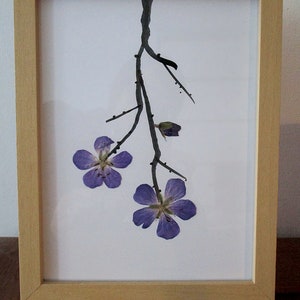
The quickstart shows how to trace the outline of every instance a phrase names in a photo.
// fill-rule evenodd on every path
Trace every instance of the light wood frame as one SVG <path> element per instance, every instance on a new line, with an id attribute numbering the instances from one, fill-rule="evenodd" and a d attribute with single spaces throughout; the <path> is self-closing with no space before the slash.
<path id="1" fill-rule="evenodd" d="M 255 250 L 253 280 L 245 281 L 189 281 L 119 282 L 46 282 L 43 278 L 41 187 L 39 120 L 39 93 L 38 16 L 37 12 L 38 0 L 14 0 L 15 22 L 16 90 L 18 170 L 19 214 L 20 283 L 22 300 L 42 300 L 125 299 L 203 299 L 234 300 L 251 299 L 255 300 L 274 299 L 275 289 L 276 226 L 277 212 L 278 161 L 280 90 L 281 43 L 282 11 L 282 0 L 260 0 L 259 52 L 258 127 L 257 172 Z"/>

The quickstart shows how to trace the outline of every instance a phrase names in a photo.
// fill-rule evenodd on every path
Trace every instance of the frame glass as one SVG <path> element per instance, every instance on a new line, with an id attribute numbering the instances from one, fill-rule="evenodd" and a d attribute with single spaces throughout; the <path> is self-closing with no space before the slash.
<path id="1" fill-rule="evenodd" d="M 112 254 L 123 272 L 108 273 L 109 267 L 97 269 L 90 268 L 87 259 L 76 265 L 78 254 L 70 255 L 81 243 L 85 244 L 96 235 L 79 222 L 76 232 L 82 228 L 79 243 L 60 244 L 69 238 L 73 230 L 62 230 L 67 223 L 58 223 L 69 209 L 67 197 L 61 202 L 62 194 L 57 195 L 56 185 L 63 177 L 58 170 L 62 164 L 60 158 L 61 149 L 56 157 L 54 153 L 67 135 L 58 138 L 53 132 L 65 131 L 70 132 L 70 129 L 58 121 L 67 115 L 72 127 L 80 116 L 80 101 L 75 99 L 81 89 L 74 93 L 75 105 L 79 111 L 75 118 L 69 115 L 71 105 L 64 107 L 65 100 L 71 97 L 67 89 L 53 80 L 54 77 L 61 83 L 68 74 L 74 74 L 72 69 L 65 67 L 61 78 L 54 74 L 56 65 L 67 65 L 71 54 L 67 51 L 69 57 L 59 56 L 53 57 L 53 53 L 64 53 L 59 48 L 68 44 L 60 44 L 52 25 L 72 14 L 72 10 L 66 1 L 45 0 L 44 1 L 15 1 L 19 213 L 20 214 L 20 279 L 23 299 L 81 299 L 87 296 L 88 298 L 131 299 L 133 297 L 171 299 L 172 297 L 194 299 L 204 296 L 206 299 L 271 299 L 274 296 L 274 277 L 275 279 L 277 160 L 278 160 L 279 96 L 280 87 L 281 1 L 274 1 L 271 5 L 267 1 L 237 1 L 232 3 L 210 2 L 210 20 L 199 33 L 197 13 L 193 16 L 194 7 L 190 10 L 184 10 L 188 16 L 182 23 L 193 22 L 193 37 L 187 37 L 187 31 L 178 32 L 183 26 L 178 26 L 176 35 L 168 37 L 168 27 L 165 32 L 155 28 L 155 16 L 151 22 L 151 41 L 161 45 L 161 50 L 176 56 L 181 72 L 176 76 L 185 78 L 188 86 L 193 90 L 193 100 L 199 95 L 217 99 L 218 94 L 210 95 L 213 85 L 205 91 L 207 80 L 212 73 L 207 75 L 207 66 L 198 78 L 195 57 L 203 38 L 208 44 L 202 55 L 205 58 L 212 53 L 216 45 L 220 46 L 220 61 L 216 60 L 215 67 L 222 61 L 227 65 L 226 73 L 235 74 L 239 81 L 245 73 L 237 71 L 244 59 L 246 64 L 240 68 L 249 73 L 246 81 L 250 87 L 244 101 L 228 103 L 228 110 L 218 110 L 218 102 L 211 105 L 203 104 L 205 114 L 195 106 L 190 113 L 190 104 L 181 95 L 179 101 L 175 93 L 170 95 L 185 106 L 181 107 L 181 122 L 191 126 L 192 137 L 166 137 L 167 141 L 161 148 L 167 152 L 169 145 L 176 150 L 176 140 L 183 139 L 186 144 L 197 143 L 195 136 L 200 131 L 201 140 L 207 145 L 225 134 L 225 150 L 212 155 L 209 146 L 202 152 L 203 161 L 197 159 L 195 165 L 201 165 L 206 175 L 213 166 L 209 163 L 205 170 L 203 162 L 213 160 L 214 155 L 223 158 L 223 167 L 227 160 L 227 169 L 234 175 L 232 180 L 226 181 L 226 173 L 221 174 L 219 184 L 213 189 L 220 199 L 224 186 L 245 185 L 241 193 L 225 194 L 225 201 L 232 195 L 234 200 L 226 210 L 226 205 L 218 208 L 218 213 L 212 214 L 214 221 L 225 209 L 227 219 L 219 219 L 215 229 L 223 233 L 219 235 L 228 243 L 221 247 L 229 249 L 237 257 L 240 254 L 241 260 L 230 262 L 230 256 L 223 255 L 220 264 L 227 273 L 211 262 L 200 272 L 199 264 L 193 263 L 200 242 L 205 241 L 204 236 L 195 239 L 194 233 L 204 229 L 208 233 L 212 224 L 206 226 L 193 218 L 191 221 L 179 223 L 181 228 L 180 237 L 171 241 L 162 241 L 155 234 L 154 224 L 146 231 L 133 225 L 131 229 L 120 231 L 117 224 L 112 230 L 117 237 L 129 232 L 134 238 L 124 237 L 123 241 L 114 241 L 118 250 L 126 240 L 128 246 L 119 258 Z M 220 39 L 224 32 L 218 32 L 218 22 L 225 28 L 224 20 L 230 18 L 230 5 L 243 9 L 243 3 L 253 3 L 247 26 L 250 28 L 248 42 L 242 56 L 242 49 L 235 49 L 243 45 L 244 31 L 234 32 L 232 36 L 235 40 L 230 49 L 225 38 L 219 45 L 207 42 L 214 32 L 213 38 Z M 134 262 L 134 258 L 129 255 L 137 238 L 151 250 L 164 247 L 174 252 L 169 265 L 179 264 L 163 273 L 154 271 L 149 267 L 160 258 L 159 254 L 139 269 L 123 266 L 121 262 L 127 259 Z M 130 103 L 122 100 L 131 98 L 124 92 L 133 79 L 123 70 L 126 84 L 118 82 L 119 93 L 114 88 L 113 96 L 121 100 L 118 103 L 109 98 L 109 92 L 105 92 L 111 82 L 105 82 L 106 77 L 96 70 L 93 74 L 92 63 L 100 63 L 93 50 L 100 47 L 100 40 L 95 38 L 87 53 L 91 53 L 88 68 L 81 74 L 81 79 L 85 73 L 89 79 L 103 82 L 103 92 L 110 100 L 101 102 L 101 109 L 114 102 L 112 114 L 127 108 Z M 160 66 L 149 67 L 156 62 L 145 62 L 148 89 L 156 89 L 160 83 L 163 87 L 151 95 L 165 97 L 164 91 L 167 86 L 168 94 L 174 88 L 165 81 L 163 73 L 153 76 Z M 93 142 L 93 135 L 99 134 L 99 130 L 91 130 L 85 135 L 88 125 L 82 131 L 83 138 L 78 138 L 80 130 L 77 127 L 73 140 L 76 138 L 77 145 L 73 146 L 66 157 L 76 150 L 76 147 L 88 147 L 88 141 Z M 92 196 L 87 196 L 89 191 L 81 187 L 73 191 L 73 199 L 91 199 L 96 193 L 106 193 L 103 186 L 92 191 Z M 186 183 L 191 199 L 197 198 L 197 181 L 206 177 L 198 173 Z M 227 128 L 223 126 L 220 136 L 216 137 L 224 113 L 230 122 L 242 114 L 242 123 Z M 234 217 L 242 210 L 233 210 L 241 194 L 246 194 L 242 203 L 243 209 L 240 218 L 248 218 L 247 225 L 241 229 L 241 223 Z M 168 20 L 169 4 L 160 3 L 159 10 L 153 12 L 162 14 L 156 18 L 162 25 Z M 135 8 L 139 16 L 141 3 L 132 1 L 129 3 L 120 2 L 111 5 L 119 6 L 120 12 L 114 10 L 117 18 L 124 11 L 124 5 Z M 244 152 L 245 158 L 243 162 L 246 166 L 240 174 L 239 167 L 235 168 L 231 155 L 230 148 L 238 156 Z M 99 2 L 81 2 L 81 11 L 84 6 L 90 15 L 89 22 L 93 21 L 91 12 L 99 12 L 94 6 L 107 6 Z M 180 42 L 175 40 L 186 41 L 185 51 L 190 51 L 190 59 L 180 61 Z M 64 90 L 62 102 L 51 102 L 54 94 L 50 92 L 54 83 L 56 90 Z M 85 211 L 86 207 L 74 205 L 70 226 L 74 226 L 74 219 Z M 159 108 L 155 114 L 167 113 L 167 120 L 178 113 L 177 105 L 169 110 Z M 68 171 L 74 183 L 79 186 L 81 173 L 72 165 L 74 170 Z M 125 184 L 126 176 L 122 180 L 123 194 L 138 184 L 129 180 Z M 219 79 L 218 85 L 228 100 L 233 92 L 225 93 L 226 80 Z M 221 46 L 228 47 L 235 58 L 232 61 L 225 61 L 224 50 Z M 125 116 L 113 124 L 110 134 L 118 133 L 120 125 L 124 121 Z M 92 38 L 98 30 L 93 31 L 93 26 L 84 28 L 85 38 Z M 138 172 L 144 181 L 142 172 L 137 170 L 141 166 L 138 164 L 128 171 L 133 179 Z M 113 202 L 118 194 L 108 192 L 112 204 L 105 209 L 108 212 L 117 205 Z M 179 260 L 179 254 L 186 249 L 190 253 L 191 260 Z M 175 76 L 175 80 L 187 98 L 192 98 L 185 87 Z M 65 36 L 59 39 L 68 43 L 71 31 L 63 30 Z M 208 252 L 216 245 L 213 239 L 207 239 Z M 167 158 L 174 161 L 181 157 L 183 152 L 174 155 L 169 154 Z M 199 11 L 207 1 L 189 1 L 189 4 L 199 4 Z M 200 212 L 209 202 L 195 202 Z M 145 153 L 151 157 L 147 147 L 142 155 L 136 153 L 134 157 L 141 160 Z M 179 1 L 172 5 L 179 6 L 177 14 L 190 5 L 182 6 Z M 121 224 L 122 228 L 132 223 L 128 216 Z M 194 56 L 191 41 L 197 35 L 199 41 L 195 41 L 195 53 Z M 93 243 L 92 250 L 101 249 L 101 242 Z M 127 143 L 133 154 L 137 142 Z M 103 243 L 112 245 L 114 239 L 109 236 Z M 161 32 L 162 40 L 155 40 L 155 33 Z M 228 25 L 227 32 L 232 31 L 236 25 L 231 17 L 233 28 Z M 219 16 L 211 12 L 215 9 L 223 12 Z M 107 37 L 115 35 L 113 25 Z M 103 45 L 104 52 L 115 48 L 109 44 L 107 49 Z M 232 219 L 232 224 L 228 228 L 225 220 Z M 97 225 L 103 227 L 110 217 Z M 78 57 L 84 58 L 84 53 L 75 52 Z M 60 148 L 64 149 L 72 143 L 69 141 Z M 223 267 L 226 260 L 233 267 Z M 98 106 L 98 100 L 87 105 Z M 235 133 L 235 140 L 230 140 L 230 134 Z M 114 71 L 119 71 L 112 63 L 110 67 Z M 256 54 L 252 55 L 250 50 L 257 48 Z M 96 95 L 100 90 L 88 90 Z M 201 85 L 199 78 L 204 78 L 205 83 Z M 210 190 L 203 192 L 207 199 Z M 122 80 L 114 75 L 111 80 Z M 243 247 L 237 241 L 244 239 Z M 187 154 L 195 159 L 196 153 Z M 127 25 L 133 36 L 131 24 Z M 162 175 L 165 183 L 169 177 Z M 105 15 L 110 15 L 104 9 L 103 22 Z M 197 86 L 203 88 L 202 95 Z M 134 201 L 130 208 L 135 210 Z M 73 187 L 65 194 L 72 193 Z M 108 60 L 112 52 L 103 60 Z M 247 122 L 243 130 L 241 124 Z M 113 249 L 108 247 L 108 255 Z M 107 256 L 105 250 L 100 255 Z M 53 231 L 59 232 L 53 237 Z M 69 167 L 62 166 L 62 171 Z M 65 81 L 66 86 L 72 82 Z M 139 140 L 144 136 L 140 133 Z M 134 15 L 134 9 L 129 10 Z M 258 23 L 256 31 L 254 24 Z M 95 121 L 91 127 L 96 127 Z M 177 176 L 177 170 L 172 169 Z M 232 239 L 227 234 L 232 233 Z M 142 262 L 143 254 L 139 258 Z M 187 166 L 193 168 L 193 164 Z M 84 248 L 78 250 L 84 252 Z"/>

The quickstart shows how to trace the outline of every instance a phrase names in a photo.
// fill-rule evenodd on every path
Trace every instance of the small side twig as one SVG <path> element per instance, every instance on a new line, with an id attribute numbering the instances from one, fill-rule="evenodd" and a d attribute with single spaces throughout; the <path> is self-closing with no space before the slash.
<path id="1" fill-rule="evenodd" d="M 185 87 L 183 85 L 176 77 L 170 69 L 165 63 L 164 65 L 165 67 L 171 76 L 175 81 L 176 82 L 174 83 L 179 85 L 179 89 L 180 87 L 187 95 L 192 101 L 195 105 L 195 102 L 193 98 L 191 93 L 189 93 Z"/>
<path id="2" fill-rule="evenodd" d="M 133 111 L 134 110 L 139 108 L 141 106 L 139 105 L 136 106 L 126 111 L 124 111 L 120 114 L 119 115 L 115 115 L 109 119 L 107 120 L 106 121 L 107 124 L 109 122 L 115 120 Z"/>
<path id="3" fill-rule="evenodd" d="M 187 178 L 183 175 L 178 172 L 174 169 L 169 166 L 168 166 L 166 162 L 162 162 L 161 160 L 156 161 L 162 166 L 167 169 L 170 173 L 173 173 L 184 179 L 186 182 L 187 180 Z"/>

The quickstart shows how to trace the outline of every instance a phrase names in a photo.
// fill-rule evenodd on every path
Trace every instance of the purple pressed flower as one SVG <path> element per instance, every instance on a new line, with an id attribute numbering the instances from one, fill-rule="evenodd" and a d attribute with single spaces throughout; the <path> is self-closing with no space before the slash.
<path id="1" fill-rule="evenodd" d="M 181 126 L 175 123 L 168 121 L 164 122 L 162 122 L 157 125 L 155 125 L 159 130 L 164 138 L 166 138 L 167 135 L 169 137 L 174 136 L 178 136 L 179 134 L 180 129 L 181 131 Z"/>
<path id="2" fill-rule="evenodd" d="M 107 187 L 111 188 L 115 188 L 120 186 L 122 177 L 121 177 L 120 173 L 112 168 L 126 168 L 130 164 L 132 160 L 132 156 L 126 151 L 121 152 L 113 157 L 108 157 L 109 152 L 111 144 L 114 143 L 108 136 L 99 137 L 95 140 L 94 147 L 97 153 L 97 157 L 86 150 L 79 150 L 74 154 L 73 158 L 73 162 L 77 168 L 81 170 L 85 170 L 90 169 L 83 177 L 83 181 L 85 185 L 91 188 L 95 188 L 105 183 Z"/>
<path id="3" fill-rule="evenodd" d="M 142 228 L 147 228 L 152 224 L 155 219 L 158 219 L 157 235 L 165 239 L 171 239 L 175 237 L 179 234 L 180 230 L 179 226 L 175 220 L 170 216 L 177 216 L 183 220 L 187 220 L 193 217 L 196 213 L 196 206 L 192 201 L 183 199 L 181 198 L 185 196 L 186 190 L 184 181 L 180 179 L 169 179 L 165 189 L 164 197 L 160 194 L 158 198 L 153 188 L 147 184 L 143 184 L 137 187 L 136 191 L 133 197 L 136 202 L 143 205 L 147 205 L 147 207 L 135 211 L 133 215 L 133 223 L 138 226 L 142 225 Z"/>

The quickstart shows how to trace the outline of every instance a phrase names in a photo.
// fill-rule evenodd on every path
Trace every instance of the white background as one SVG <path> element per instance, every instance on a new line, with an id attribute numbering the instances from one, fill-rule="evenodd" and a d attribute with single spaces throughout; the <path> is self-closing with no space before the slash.
<path id="1" fill-rule="evenodd" d="M 298 201 L 300 193 L 298 181 L 300 171 L 299 160 L 298 142 L 300 139 L 300 114 L 299 107 L 300 87 L 297 80 L 300 76 L 300 58 L 299 54 L 300 44 L 300 2 L 297 0 L 284 0 L 283 22 L 283 60 L 282 87 L 281 142 L 280 149 L 281 161 L 280 174 L 279 213 L 278 232 L 280 236 L 299 236 L 300 232 L 299 221 L 300 202 Z M 1 112 L 0 122 L 1 136 L 1 143 L 0 152 L 1 156 L 0 179 L 0 236 L 18 236 L 17 211 L 16 165 L 15 134 L 15 113 L 14 72 L 13 22 L 13 0 L 0 0 L 0 90 Z"/>
<path id="2" fill-rule="evenodd" d="M 195 202 L 199 213 L 189 221 L 178 221 L 182 232 L 174 240 L 166 241 L 156 236 L 157 221 L 147 230 L 136 227 L 131 220 L 133 212 L 142 207 L 133 201 L 132 197 L 137 186 L 144 183 L 152 184 L 149 164 L 154 156 L 144 113 L 137 129 L 121 149 L 130 152 L 134 158 L 130 167 L 121 171 L 123 178 L 121 187 L 111 191 L 104 186 L 91 190 L 82 184 L 83 172 L 75 168 L 71 160 L 77 148 L 93 151 L 93 142 L 98 136 L 107 135 L 117 141 L 127 133 L 133 121 L 134 113 L 107 124 L 104 120 L 135 105 L 135 65 L 134 54 L 139 50 L 141 27 L 140 23 L 141 5 L 138 0 L 108 2 L 51 0 L 42 2 L 41 30 L 42 94 L 42 151 L 44 237 L 44 269 L 46 279 L 73 280 L 92 280 L 235 279 L 250 279 L 252 269 L 252 255 L 255 160 L 256 73 L 257 1 L 211 1 L 207 2 L 183 1 L 157 1 L 153 3 L 150 44 L 157 52 L 177 62 L 180 68 L 176 73 L 194 95 L 196 105 L 183 95 L 163 67 L 144 54 L 142 62 L 142 71 L 156 122 L 173 121 L 182 125 L 181 137 L 166 139 L 159 137 L 163 160 L 188 177 L 186 198 Z M 158 166 L 158 181 L 163 190 L 168 179 L 176 177 Z"/>

